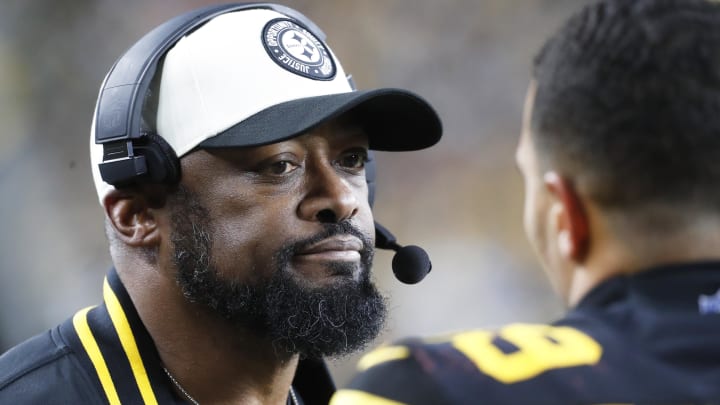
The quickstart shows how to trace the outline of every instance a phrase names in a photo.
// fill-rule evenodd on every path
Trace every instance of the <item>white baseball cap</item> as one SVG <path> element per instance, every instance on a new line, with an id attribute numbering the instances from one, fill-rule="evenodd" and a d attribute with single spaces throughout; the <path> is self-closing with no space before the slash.
<path id="1" fill-rule="evenodd" d="M 390 88 L 360 91 L 354 89 L 340 63 L 322 39 L 323 35 L 311 31 L 310 25 L 273 9 L 252 8 L 219 15 L 182 38 L 167 52 L 162 64 L 156 122 L 157 134 L 167 141 L 179 158 L 196 148 L 219 148 L 256 146 L 278 142 L 303 134 L 326 121 L 352 110 L 368 134 L 370 149 L 390 151 L 416 150 L 431 146 L 439 141 L 442 133 L 441 122 L 433 108 L 422 98 L 408 91 Z M 103 146 L 95 143 L 95 120 L 91 138 L 91 156 L 94 180 L 100 201 L 114 187 L 102 180 L 98 167 L 103 160 Z"/>

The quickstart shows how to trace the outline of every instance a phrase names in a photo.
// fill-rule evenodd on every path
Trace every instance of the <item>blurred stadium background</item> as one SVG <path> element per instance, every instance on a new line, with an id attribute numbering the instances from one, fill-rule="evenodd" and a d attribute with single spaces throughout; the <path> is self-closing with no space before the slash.
<path id="1" fill-rule="evenodd" d="M 440 333 L 467 327 L 487 327 L 511 321 L 550 321 L 563 311 L 528 247 L 522 229 L 522 182 L 514 166 L 513 152 L 520 129 L 521 108 L 532 59 L 543 40 L 569 14 L 588 1 L 568 0 L 289 0 L 284 3 L 306 14 L 327 32 L 329 44 L 361 89 L 385 86 L 406 88 L 421 94 L 436 106 L 444 121 L 445 135 L 438 147 L 418 153 L 378 155 L 378 196 L 375 207 L 376 218 L 393 231 L 402 244 L 420 244 L 430 253 L 435 270 L 418 286 L 405 286 L 395 280 L 390 269 L 391 253 L 381 251 L 376 255 L 375 277 L 390 299 L 391 317 L 383 334 L 374 344 L 408 334 Z M 101 280 L 110 264 L 98 202 L 91 181 L 88 147 L 90 122 L 99 85 L 110 66 L 140 36 L 169 17 L 212 2 L 200 0 L 3 0 L 0 4 L 0 268 L 0 351 L 64 320 L 80 308 L 97 303 L 101 294 Z M 331 365 L 339 386 L 347 381 L 358 356 L 332 360 Z"/>

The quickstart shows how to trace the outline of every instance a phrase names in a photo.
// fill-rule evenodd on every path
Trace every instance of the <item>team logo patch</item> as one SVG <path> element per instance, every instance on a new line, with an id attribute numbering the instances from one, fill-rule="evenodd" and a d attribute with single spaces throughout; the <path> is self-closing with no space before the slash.
<path id="1" fill-rule="evenodd" d="M 263 31 L 263 43 L 270 57 L 281 67 L 293 73 L 316 80 L 329 80 L 334 77 L 336 70 L 334 61 L 324 44 L 307 29 L 292 20 L 282 18 L 272 20 L 267 23 Z"/>
<path id="2" fill-rule="evenodd" d="M 711 295 L 700 295 L 698 299 L 699 311 L 702 314 L 720 314 L 720 288 L 715 294 Z"/>

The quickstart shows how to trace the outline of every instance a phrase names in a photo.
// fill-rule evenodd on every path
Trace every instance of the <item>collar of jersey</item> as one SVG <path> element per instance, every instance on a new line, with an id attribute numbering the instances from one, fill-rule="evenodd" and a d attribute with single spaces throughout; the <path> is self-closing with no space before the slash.
<path id="1" fill-rule="evenodd" d="M 642 303 L 658 312 L 665 310 L 698 313 L 698 295 L 703 294 L 712 294 L 720 291 L 720 261 L 703 261 L 699 262 L 677 263 L 658 266 L 632 274 L 616 276 L 607 280 L 594 288 L 580 301 L 575 310 L 590 310 L 622 304 L 624 302 Z"/>

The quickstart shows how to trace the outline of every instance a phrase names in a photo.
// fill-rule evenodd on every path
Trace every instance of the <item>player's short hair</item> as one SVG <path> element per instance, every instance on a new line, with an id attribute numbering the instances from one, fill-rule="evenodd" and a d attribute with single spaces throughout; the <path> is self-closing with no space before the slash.
<path id="1" fill-rule="evenodd" d="M 532 137 L 542 165 L 550 164 L 562 173 L 576 177 L 591 198 L 602 207 L 629 208 L 648 203 L 689 204 L 700 207 L 720 207 L 720 4 L 704 0 L 606 0 L 588 6 L 574 16 L 544 45 L 535 59 L 534 74 L 538 87 L 531 121 Z"/>

